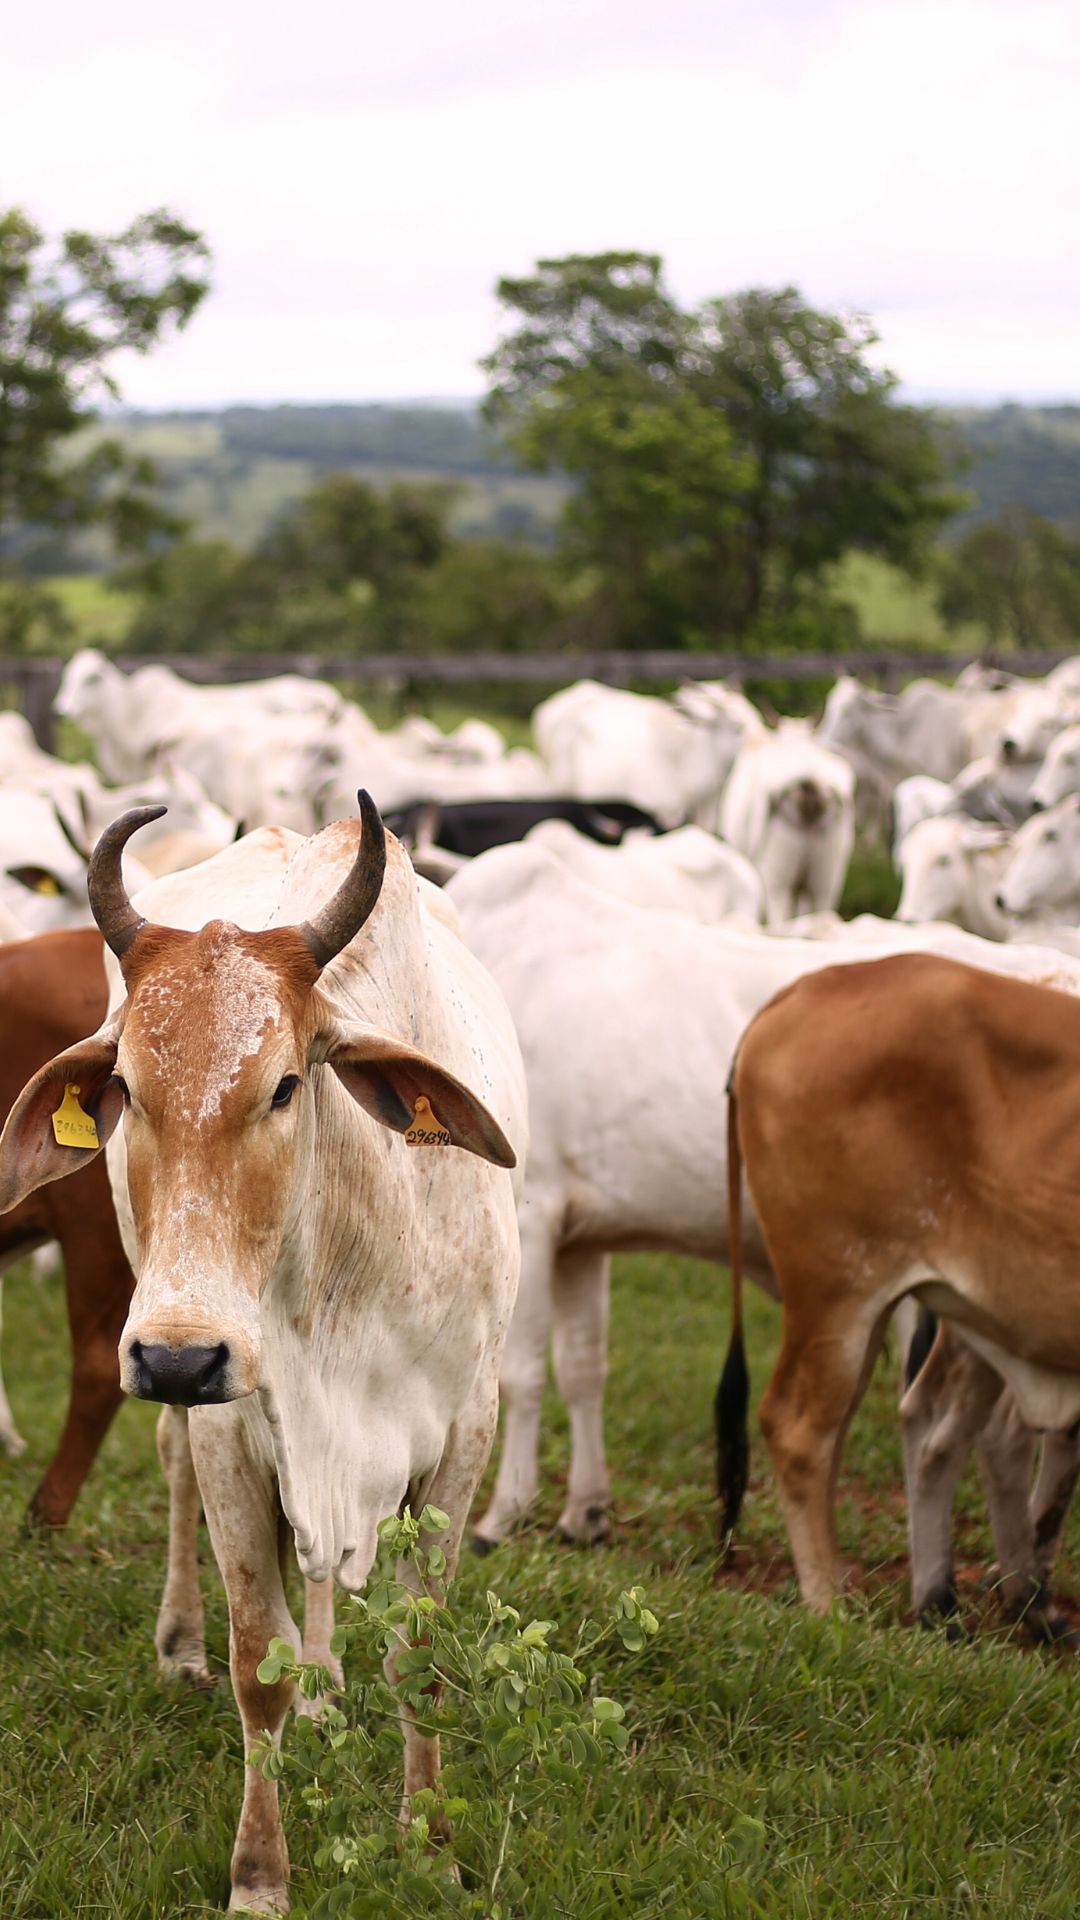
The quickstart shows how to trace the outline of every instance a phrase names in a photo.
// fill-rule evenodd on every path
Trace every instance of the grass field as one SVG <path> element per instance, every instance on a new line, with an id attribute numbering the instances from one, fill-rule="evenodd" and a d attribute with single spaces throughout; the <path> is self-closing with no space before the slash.
<path id="1" fill-rule="evenodd" d="M 1071 1920 L 1080 1904 L 1076 1795 L 1078 1673 L 1065 1657 L 1036 1653 L 1005 1634 L 973 1584 L 990 1551 L 973 1483 L 961 1492 L 957 1550 L 973 1637 L 960 1647 L 910 1629 L 892 1363 L 880 1364 L 849 1444 L 840 1507 L 841 1543 L 859 1565 L 854 1596 L 828 1620 L 809 1620 L 795 1600 L 788 1550 L 759 1437 L 735 1574 L 719 1574 L 713 1547 L 709 1406 L 726 1330 L 726 1281 L 706 1264 L 637 1255 L 617 1260 L 607 1434 L 616 1490 L 616 1541 L 606 1550 L 573 1551 L 552 1540 L 566 1462 L 566 1425 L 554 1403 L 545 1427 L 543 1496 L 534 1531 L 480 1562 L 469 1556 L 461 1576 L 567 1628 L 638 1580 L 661 1619 L 661 1634 L 631 1669 L 621 1653 L 594 1675 L 598 1689 L 626 1702 L 633 1741 L 628 1771 L 587 1774 L 522 1833 L 503 1920 L 740 1917 L 863 1916 Z M 23 1535 L 20 1516 L 58 1430 L 64 1395 L 66 1334 L 59 1281 L 39 1285 L 21 1268 L 9 1279 L 4 1348 L 10 1395 L 31 1450 L 0 1469 L 0 1531 L 4 1560 L 0 1639 L 0 1911 L 6 1920 L 143 1920 L 214 1912 L 227 1897 L 229 1855 L 242 1781 L 239 1729 L 227 1682 L 224 1601 L 208 1552 L 203 1555 L 211 1663 L 222 1679 L 211 1695 L 158 1683 L 151 1649 L 166 1508 L 153 1450 L 154 1409 L 126 1404 L 65 1537 L 44 1540 Z M 316 1836 L 295 1795 L 286 1802 L 296 1912 L 304 1913 L 319 1884 L 311 1865 Z M 778 1310 L 756 1294 L 751 1303 L 751 1368 L 760 1393 L 778 1337 Z M 1067 1589 L 1075 1576 L 1078 1537 L 1072 1528 L 1060 1578 Z"/>

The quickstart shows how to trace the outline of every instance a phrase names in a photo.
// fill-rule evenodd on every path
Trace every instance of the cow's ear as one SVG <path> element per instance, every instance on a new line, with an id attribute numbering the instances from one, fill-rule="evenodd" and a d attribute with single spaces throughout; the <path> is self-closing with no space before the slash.
<path id="1" fill-rule="evenodd" d="M 337 1036 L 325 1058 L 355 1101 L 379 1123 L 406 1136 L 408 1143 L 423 1151 L 452 1145 L 460 1147 L 500 1167 L 514 1168 L 517 1156 L 499 1125 L 480 1099 L 455 1076 L 424 1055 L 387 1035 L 360 1030 Z"/>
<path id="2" fill-rule="evenodd" d="M 0 1214 L 11 1209 L 40 1186 L 63 1177 L 88 1163 L 105 1144 L 123 1112 L 123 1095 L 113 1077 L 117 1050 L 116 1038 L 101 1033 L 83 1041 L 54 1058 L 35 1075 L 15 1101 L 0 1137 Z"/>

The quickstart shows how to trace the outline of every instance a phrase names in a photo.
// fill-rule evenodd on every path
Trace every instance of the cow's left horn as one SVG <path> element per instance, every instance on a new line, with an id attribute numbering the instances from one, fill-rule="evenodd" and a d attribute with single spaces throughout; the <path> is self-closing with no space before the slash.
<path id="1" fill-rule="evenodd" d="M 314 919 L 302 923 L 298 929 L 320 968 L 325 967 L 349 943 L 371 914 L 379 897 L 385 872 L 386 858 L 385 830 L 377 807 L 367 790 L 360 790 L 357 795 L 362 825 L 360 846 L 351 869 L 335 895 Z"/>
<path id="2" fill-rule="evenodd" d="M 131 836 L 142 826 L 163 816 L 168 811 L 164 804 L 132 809 L 108 826 L 99 839 L 90 860 L 87 881 L 89 903 L 95 920 L 106 942 L 119 959 L 123 959 L 139 931 L 147 922 L 134 911 L 122 878 L 121 858 L 124 847 Z"/>

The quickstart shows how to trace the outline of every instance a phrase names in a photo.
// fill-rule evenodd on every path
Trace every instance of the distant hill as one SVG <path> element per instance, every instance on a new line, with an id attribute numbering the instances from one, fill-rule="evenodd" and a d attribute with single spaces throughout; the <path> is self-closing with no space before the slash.
<path id="1" fill-rule="evenodd" d="M 408 479 L 451 481 L 460 489 L 452 520 L 461 536 L 513 535 L 541 543 L 549 541 L 566 489 L 557 479 L 521 473 L 508 449 L 482 422 L 478 408 L 468 404 L 368 404 L 236 406 L 215 411 L 125 414 L 108 422 L 108 430 L 156 461 L 167 503 L 190 520 L 198 533 L 250 547 L 279 513 L 327 471 L 344 469 L 381 485 Z M 991 409 L 958 409 L 943 417 L 974 456 L 959 482 L 976 499 L 975 507 L 950 525 L 952 534 L 1011 505 L 1023 505 L 1080 530 L 1080 406 L 1033 408 L 1012 405 Z M 104 566 L 104 547 L 85 535 L 67 555 L 67 565 Z M 54 550 L 48 570 L 61 570 L 64 563 Z"/>
<path id="2" fill-rule="evenodd" d="M 957 530 L 978 520 L 993 517 L 1010 506 L 1024 506 L 1080 533 L 1080 405 L 1032 408 L 1010 404 L 994 409 L 959 409 L 952 415 L 973 457 L 973 464 L 962 477 L 962 485 L 977 496 L 978 506 L 957 525 Z"/>

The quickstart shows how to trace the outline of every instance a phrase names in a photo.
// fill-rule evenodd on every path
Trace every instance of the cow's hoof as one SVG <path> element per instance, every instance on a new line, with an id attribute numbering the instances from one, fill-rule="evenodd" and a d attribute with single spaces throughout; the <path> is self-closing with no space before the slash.
<path id="1" fill-rule="evenodd" d="M 471 1539 L 471 1546 L 473 1553 L 480 1557 L 485 1557 L 496 1549 L 501 1543 L 474 1532 Z"/>
<path id="2" fill-rule="evenodd" d="M 198 1691 L 211 1691 L 217 1686 L 217 1680 L 206 1665 L 205 1654 L 200 1652 L 185 1654 L 159 1656 L 158 1663 L 159 1677 L 166 1682 L 180 1681 Z"/>
<path id="3" fill-rule="evenodd" d="M 562 1544 L 587 1547 L 607 1544 L 611 1537 L 611 1524 L 609 1512 L 605 1506 L 596 1504 L 574 1513 L 567 1511 L 560 1520 L 557 1531 L 557 1537 Z"/>
<path id="4" fill-rule="evenodd" d="M 919 1607 L 917 1616 L 920 1627 L 930 1631 L 943 1632 L 947 1642 L 954 1643 L 965 1641 L 968 1637 L 966 1630 L 958 1618 L 959 1602 L 955 1587 L 949 1585 L 929 1593 Z"/>
<path id="5" fill-rule="evenodd" d="M 27 1442 L 14 1428 L 0 1431 L 0 1451 L 10 1459 L 15 1459 L 22 1455 L 27 1449 Z"/>
<path id="6" fill-rule="evenodd" d="M 282 1888 L 261 1891 L 234 1887 L 230 1897 L 228 1909 L 229 1914 L 252 1915 L 286 1915 L 289 1910 L 288 1892 Z"/>
<path id="7" fill-rule="evenodd" d="M 1028 1637 L 1038 1645 L 1051 1646 L 1070 1652 L 1080 1652 L 1080 1635 L 1067 1618 L 1056 1611 L 1049 1612 L 1030 1613 L 1024 1617 L 1021 1624 Z"/>

